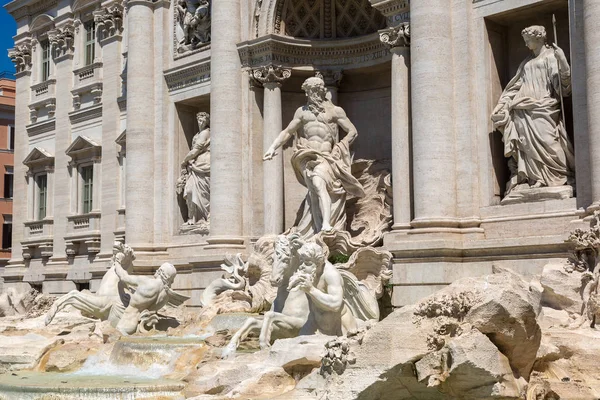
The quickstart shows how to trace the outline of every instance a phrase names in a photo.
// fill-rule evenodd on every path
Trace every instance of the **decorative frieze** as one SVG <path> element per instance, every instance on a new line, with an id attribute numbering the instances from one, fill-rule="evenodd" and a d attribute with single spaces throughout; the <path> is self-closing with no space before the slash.
<path id="1" fill-rule="evenodd" d="M 275 35 L 267 35 L 260 38 L 238 44 L 238 50 L 243 66 L 253 68 L 273 64 L 289 67 L 312 65 L 316 67 L 339 69 L 346 69 L 359 68 L 382 63 L 390 60 L 390 55 L 384 44 L 379 39 L 377 34 L 373 34 L 354 39 L 350 41 L 310 41 Z"/>
<path id="2" fill-rule="evenodd" d="M 398 47 L 406 47 L 410 46 L 410 26 L 407 22 L 398 26 L 386 29 L 379 32 L 381 42 L 385 44 L 391 48 Z"/>
<path id="3" fill-rule="evenodd" d="M 210 65 L 210 60 L 206 59 L 198 63 L 196 62 L 165 71 L 164 75 L 168 88 L 170 92 L 210 81 L 211 72 Z"/>
<path id="4" fill-rule="evenodd" d="M 53 29 L 48 31 L 48 39 L 51 46 L 53 56 L 57 58 L 61 57 L 65 55 L 72 55 L 74 50 L 74 34 L 75 28 L 73 24 L 69 23 L 64 26 L 60 28 Z"/>
<path id="5" fill-rule="evenodd" d="M 30 70 L 32 65 L 31 53 L 32 49 L 31 43 L 23 43 L 25 44 L 15 46 L 13 49 L 9 49 L 8 54 L 11 60 L 15 64 L 16 72 L 19 73 L 24 72 Z"/>
<path id="6" fill-rule="evenodd" d="M 102 40 L 107 39 L 119 34 L 123 31 L 123 15 L 124 7 L 119 1 L 118 3 L 103 7 L 93 12 L 95 22 L 98 35 Z"/>

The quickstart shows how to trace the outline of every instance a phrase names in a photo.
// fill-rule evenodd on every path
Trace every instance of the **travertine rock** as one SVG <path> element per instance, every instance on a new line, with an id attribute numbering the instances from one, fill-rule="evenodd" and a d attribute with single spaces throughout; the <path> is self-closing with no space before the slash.
<path id="1" fill-rule="evenodd" d="M 548 307 L 560 310 L 564 310 L 572 314 L 581 314 L 583 306 L 582 290 L 583 282 L 583 273 L 572 268 L 568 268 L 568 262 L 562 263 L 552 263 L 548 264 L 544 267 L 540 281 L 544 289 L 542 296 L 542 305 Z"/>

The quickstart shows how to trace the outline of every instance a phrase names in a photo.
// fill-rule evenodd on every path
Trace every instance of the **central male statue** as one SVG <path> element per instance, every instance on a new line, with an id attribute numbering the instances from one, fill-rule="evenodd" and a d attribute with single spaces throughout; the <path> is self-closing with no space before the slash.
<path id="1" fill-rule="evenodd" d="M 364 190 L 360 183 L 351 173 L 352 158 L 349 148 L 357 136 L 357 130 L 341 108 L 334 105 L 326 96 L 327 91 L 323 80 L 318 77 L 310 77 L 302 85 L 308 100 L 307 105 L 298 108 L 291 123 L 282 131 L 264 155 L 263 160 L 271 160 L 275 155 L 277 150 L 296 134 L 297 140 L 291 162 L 299 182 L 308 189 L 303 216 L 298 223 L 297 231 L 301 236 L 306 238 L 321 231 L 346 230 L 346 218 L 345 209 L 346 197 L 348 193 L 356 197 L 364 197 Z M 340 141 L 338 131 L 339 126 L 347 135 Z"/>

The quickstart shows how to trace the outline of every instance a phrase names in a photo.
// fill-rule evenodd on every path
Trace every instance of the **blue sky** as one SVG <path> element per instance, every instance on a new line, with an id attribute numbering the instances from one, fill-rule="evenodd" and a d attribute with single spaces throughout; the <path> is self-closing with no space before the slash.
<path id="1" fill-rule="evenodd" d="M 6 11 L 3 6 L 10 2 L 10 0 L 0 0 L 0 72 L 7 71 L 14 72 L 14 66 L 8 57 L 7 50 L 13 47 L 13 41 L 12 37 L 16 34 L 16 24 L 11 16 Z"/>

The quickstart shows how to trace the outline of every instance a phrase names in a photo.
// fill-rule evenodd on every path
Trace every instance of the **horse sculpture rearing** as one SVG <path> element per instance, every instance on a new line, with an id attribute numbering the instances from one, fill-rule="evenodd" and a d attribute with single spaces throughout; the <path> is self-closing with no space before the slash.
<path id="1" fill-rule="evenodd" d="M 275 244 L 274 262 L 271 275 L 271 284 L 277 288 L 277 294 L 270 310 L 261 318 L 249 317 L 244 324 L 235 334 L 223 352 L 223 358 L 232 356 L 239 345 L 251 332 L 260 330 L 259 343 L 261 348 L 267 348 L 272 341 L 278 338 L 287 338 L 297 336 L 302 333 L 302 329 L 308 320 L 309 314 L 308 299 L 302 291 L 289 292 L 287 288 L 289 280 L 296 271 L 299 265 L 299 260 L 297 251 L 303 244 L 298 235 L 280 235 Z"/>

